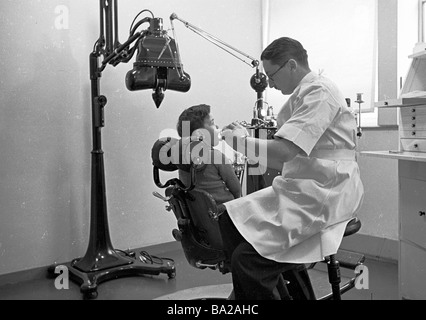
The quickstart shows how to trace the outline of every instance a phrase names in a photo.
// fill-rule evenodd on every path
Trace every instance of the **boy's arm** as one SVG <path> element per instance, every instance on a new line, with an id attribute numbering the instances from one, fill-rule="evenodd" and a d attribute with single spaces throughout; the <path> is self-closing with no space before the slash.
<path id="1" fill-rule="evenodd" d="M 220 164 L 215 164 L 218 169 L 220 175 L 225 183 L 227 187 L 234 196 L 235 198 L 239 198 L 242 194 L 242 190 L 240 182 L 235 172 L 233 167 L 231 163 L 226 162 L 226 158 L 222 153 L 222 163 Z"/>
<path id="2" fill-rule="evenodd" d="M 235 198 L 237 198 L 241 197 L 242 191 L 241 185 L 239 180 L 231 164 L 220 164 L 222 165 L 218 165 L 219 171 L 219 173 L 226 184 L 226 185 Z"/>

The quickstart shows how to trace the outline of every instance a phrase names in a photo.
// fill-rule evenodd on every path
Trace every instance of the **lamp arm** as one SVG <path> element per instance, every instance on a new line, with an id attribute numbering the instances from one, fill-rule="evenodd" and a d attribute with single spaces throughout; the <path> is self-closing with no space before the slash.
<path id="1" fill-rule="evenodd" d="M 104 59 L 99 68 L 99 72 L 103 71 L 108 63 L 115 66 L 122 62 L 127 63 L 133 56 L 137 48 L 137 42 L 145 36 L 147 32 L 136 32 L 136 30 L 142 23 L 150 22 L 150 18 L 145 18 L 138 22 L 136 26 L 131 31 L 128 40 L 122 44 L 119 41 L 118 26 L 118 0 L 100 0 L 100 35 L 95 45 L 94 53 L 98 56 L 103 55 Z M 134 47 L 130 48 L 130 44 L 137 41 Z"/>
<path id="2" fill-rule="evenodd" d="M 106 66 L 109 63 L 114 59 L 119 58 L 121 53 L 127 48 L 131 45 L 130 44 L 137 40 L 139 41 L 139 39 L 143 37 L 142 33 L 138 32 L 132 36 L 124 43 L 117 48 L 108 56 L 102 61 L 102 64 L 101 69 L 103 70 Z M 135 45 L 130 51 L 130 55 L 129 52 L 128 50 L 125 55 L 122 56 L 123 59 L 117 60 L 114 61 L 114 65 L 116 65 L 121 62 L 127 62 L 133 57 L 136 47 Z"/>
<path id="3" fill-rule="evenodd" d="M 173 25 L 173 20 L 177 20 L 181 22 L 189 29 L 203 38 L 217 46 L 221 49 L 227 52 L 243 62 L 254 68 L 258 68 L 259 64 L 259 61 L 247 54 L 230 45 L 218 38 L 195 26 L 184 20 L 180 18 L 173 12 L 170 17 L 171 24 Z M 238 54 L 245 57 L 251 60 L 251 63 L 249 63 L 237 55 Z M 231 50 L 237 53 L 237 54 L 231 52 Z"/>

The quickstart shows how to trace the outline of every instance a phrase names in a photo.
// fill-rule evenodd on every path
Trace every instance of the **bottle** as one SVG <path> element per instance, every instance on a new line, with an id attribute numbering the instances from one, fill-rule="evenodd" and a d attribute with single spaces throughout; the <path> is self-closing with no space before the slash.
<path id="1" fill-rule="evenodd" d="M 267 110 L 267 115 L 268 119 L 272 119 L 274 118 L 274 114 L 273 107 L 271 106 L 269 106 Z"/>
<path id="2" fill-rule="evenodd" d="M 253 119 L 258 119 L 257 105 L 255 105 L 253 109 Z"/>

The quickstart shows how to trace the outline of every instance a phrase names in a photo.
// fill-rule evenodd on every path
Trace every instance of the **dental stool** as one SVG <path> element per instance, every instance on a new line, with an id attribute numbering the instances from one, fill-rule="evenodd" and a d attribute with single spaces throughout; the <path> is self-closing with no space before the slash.
<path id="1" fill-rule="evenodd" d="M 190 265 L 199 269 L 209 268 L 214 270 L 218 270 L 223 274 L 230 272 L 230 261 L 226 258 L 219 227 L 218 218 L 226 208 L 222 205 L 218 205 L 209 193 L 196 187 L 195 172 L 198 166 L 193 163 L 182 164 L 182 154 L 178 153 L 176 147 L 181 150 L 181 140 L 170 138 L 164 138 L 156 141 L 152 147 L 153 175 L 155 184 L 160 188 L 165 190 L 165 196 L 153 191 L 153 195 L 167 203 L 166 210 L 173 212 L 177 221 L 177 228 L 172 231 L 173 238 L 180 242 L 186 258 Z M 308 265 L 302 264 L 293 270 L 287 272 L 281 277 L 277 287 L 278 292 L 283 300 L 293 299 L 298 300 L 330 300 L 341 300 L 341 295 L 354 287 L 359 274 L 356 274 L 341 286 L 340 267 L 354 270 L 364 262 L 364 256 L 360 254 L 339 250 L 336 254 L 330 255 L 320 262 Z M 184 185 L 178 178 L 171 178 L 163 184 L 160 180 L 160 171 L 174 172 L 178 170 L 183 170 L 190 172 L 191 182 L 189 186 Z M 361 226 L 360 219 L 354 218 L 347 223 L 344 237 L 357 233 Z M 322 263 L 327 264 L 327 272 L 320 270 L 315 266 Z"/>
<path id="2" fill-rule="evenodd" d="M 323 261 L 313 263 L 306 267 L 307 274 L 303 265 L 298 266 L 294 272 L 288 272 L 280 278 L 277 288 L 280 295 L 283 300 L 300 300 L 300 296 L 294 296 L 294 292 L 303 291 L 302 299 L 315 300 L 341 300 L 341 295 L 355 287 L 357 279 L 361 273 L 355 273 L 357 267 L 363 264 L 365 259 L 364 255 L 339 249 L 337 253 L 329 256 L 325 257 Z M 344 234 L 344 238 L 353 234 L 359 231 L 361 227 L 361 221 L 357 218 L 352 218 L 347 225 Z M 341 273 L 341 268 L 348 269 L 354 271 L 354 276 L 344 279 L 345 283 L 340 287 L 342 280 Z M 326 271 L 315 269 L 315 267 L 319 262 L 327 265 Z M 301 284 L 311 284 L 311 286 L 300 287 Z M 300 277 L 308 277 L 310 281 L 305 280 Z M 299 287 L 294 287 L 296 283 Z"/>
<path id="3" fill-rule="evenodd" d="M 362 272 L 358 272 L 357 268 L 363 264 L 365 260 L 365 256 L 362 254 L 339 249 L 336 254 L 325 257 L 324 260 L 317 263 L 313 263 L 308 266 L 307 269 L 317 296 L 321 296 L 316 300 L 341 300 L 341 295 L 355 287 L 358 278 Z M 348 222 L 344 233 L 344 237 L 352 235 L 358 232 L 361 227 L 361 222 L 358 218 L 354 218 Z M 343 285 L 340 285 L 342 281 L 341 268 L 349 270 L 354 273 L 352 277 L 345 277 Z M 314 268 L 319 264 L 323 264 L 327 266 L 325 271 L 320 268 Z M 328 277 L 328 281 L 323 280 Z"/>

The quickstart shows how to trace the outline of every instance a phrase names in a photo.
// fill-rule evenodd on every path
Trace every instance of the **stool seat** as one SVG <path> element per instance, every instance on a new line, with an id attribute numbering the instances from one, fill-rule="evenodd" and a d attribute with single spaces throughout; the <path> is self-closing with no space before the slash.
<path id="1" fill-rule="evenodd" d="M 349 221 L 347 225 L 344 233 L 344 237 L 349 236 L 356 233 L 360 230 L 361 226 L 361 221 L 357 218 L 353 218 L 353 219 Z"/>

